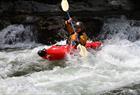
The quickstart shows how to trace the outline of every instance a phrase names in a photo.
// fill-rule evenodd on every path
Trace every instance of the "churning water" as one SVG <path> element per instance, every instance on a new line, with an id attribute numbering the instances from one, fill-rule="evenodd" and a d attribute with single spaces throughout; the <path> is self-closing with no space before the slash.
<path id="1" fill-rule="evenodd" d="M 123 19 L 114 19 L 110 19 L 105 22 L 103 29 L 102 28 L 103 33 L 101 36 L 102 39 L 105 39 L 101 50 L 97 51 L 92 50 L 87 58 L 81 58 L 77 56 L 68 56 L 67 59 L 57 62 L 53 62 L 61 64 L 65 63 L 67 66 L 63 67 L 56 66 L 52 68 L 49 64 L 53 63 L 42 59 L 37 55 L 37 51 L 45 47 L 48 48 L 48 46 L 39 46 L 33 49 L 29 49 L 9 51 L 1 51 L 0 54 L 0 95 L 95 95 L 104 94 L 109 91 L 117 89 L 122 87 L 140 83 L 140 42 L 139 38 L 140 34 L 140 27 L 131 25 L 130 22 L 133 22 Z M 137 95 L 139 94 L 135 90 L 127 91 L 133 95 Z M 109 95 L 115 95 L 111 91 Z"/>
<path id="2" fill-rule="evenodd" d="M 0 32 L 0 49 L 11 48 L 26 48 L 24 47 L 28 48 L 27 47 L 31 48 L 31 47 L 35 46 L 35 42 L 36 38 L 34 34 L 35 34 L 35 30 L 34 32 L 33 29 L 34 31 L 33 26 L 29 26 L 28 24 L 28 26 L 18 25 L 9 25 L 9 26 L 1 31 Z"/>

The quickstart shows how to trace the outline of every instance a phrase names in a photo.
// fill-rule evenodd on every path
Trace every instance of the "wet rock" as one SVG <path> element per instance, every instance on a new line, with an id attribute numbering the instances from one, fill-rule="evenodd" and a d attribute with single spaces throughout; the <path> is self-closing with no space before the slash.
<path id="1" fill-rule="evenodd" d="M 24 0 L 15 0 L 11 1 L 7 0 L 1 0 L 0 3 L 0 29 L 2 29 L 6 27 L 10 24 L 16 24 L 20 25 L 21 24 L 24 26 L 32 25 L 34 28 L 34 34 L 37 38 L 37 42 L 45 44 L 53 44 L 57 42 L 58 41 L 68 38 L 68 34 L 65 29 L 64 20 L 68 19 L 66 15 L 62 10 L 60 5 L 61 1 L 62 0 L 46 0 L 48 1 L 40 0 L 34 0 L 30 1 Z M 125 15 L 129 17 L 133 17 L 134 13 L 132 14 L 133 9 L 139 9 L 137 8 L 138 7 L 134 8 L 135 3 L 136 5 L 138 4 L 134 1 L 128 0 L 68 0 L 70 5 L 70 13 L 71 15 L 76 17 L 78 20 L 83 21 L 86 27 L 87 31 L 87 33 L 90 39 L 95 40 L 97 39 L 99 34 L 100 34 L 100 30 L 103 24 L 103 19 L 111 15 Z"/>
<path id="2" fill-rule="evenodd" d="M 118 89 L 107 92 L 106 92 L 102 94 L 99 95 L 139 95 L 140 93 L 140 84 L 131 84 L 131 85 L 120 88 L 118 88 Z"/>
<path id="3" fill-rule="evenodd" d="M 0 30 L 1 30 L 12 23 L 8 22 L 10 21 L 3 20 L 0 19 Z"/>
<path id="4" fill-rule="evenodd" d="M 56 13 L 61 11 L 60 8 L 60 6 L 61 0 L 56 1 L 56 0 L 51 1 L 51 0 L 44 1 L 38 0 L 28 1 L 22 0 L 24 1 L 17 0 L 19 1 L 14 0 L 16 1 L 10 1 L 4 2 L 6 1 L 1 1 L 0 4 L 1 8 L 0 9 L 0 13 L 10 12 L 14 13 L 12 12 L 29 13 L 41 13 L 56 12 Z M 111 11 L 112 9 L 119 10 L 130 10 L 132 9 L 132 5 L 130 1 L 128 0 L 98 0 L 69 0 L 70 6 L 70 11 L 93 11 L 91 12 L 100 11 Z"/>
<path id="5" fill-rule="evenodd" d="M 64 21 L 62 17 L 44 17 L 44 18 L 42 17 L 37 25 L 38 29 L 37 27 L 38 33 L 38 40 L 40 43 L 49 44 L 53 44 L 57 42 L 58 41 L 65 39 L 67 37 L 67 33 L 64 29 Z"/>
<path id="6" fill-rule="evenodd" d="M 3 2 L 5 1 L 0 1 L 1 9 L 0 7 L 0 12 L 3 13 L 7 12 L 12 13 L 27 13 L 42 12 L 53 12 L 58 11 L 58 8 L 60 8 L 56 5 L 50 5 L 46 3 L 40 3 L 33 1 L 19 1 L 21 0 L 18 1 L 14 0 L 16 1 L 11 1 Z"/>

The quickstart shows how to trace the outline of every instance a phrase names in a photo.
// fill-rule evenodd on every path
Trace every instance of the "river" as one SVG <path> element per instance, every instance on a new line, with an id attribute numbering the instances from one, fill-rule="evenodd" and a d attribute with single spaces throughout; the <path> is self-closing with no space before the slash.
<path id="1" fill-rule="evenodd" d="M 122 18 L 120 19 L 109 18 L 111 19 L 106 20 L 102 29 L 102 34 L 100 35 L 100 39 L 103 39 L 103 45 L 99 51 L 90 50 L 88 57 L 84 58 L 77 56 L 72 56 L 68 55 L 68 57 L 64 60 L 59 61 L 51 62 L 44 60 L 37 55 L 37 51 L 43 48 L 47 48 L 51 46 L 49 46 L 38 44 L 30 40 L 25 41 L 26 44 L 22 46 L 23 48 L 18 49 L 21 44 L 19 40 L 17 45 L 12 46 L 19 47 L 16 49 L 7 49 L 8 45 L 3 45 L 3 49 L 0 52 L 0 95 L 140 95 L 140 87 L 136 88 L 135 89 L 134 85 L 140 84 L 140 30 L 140 26 L 134 25 L 135 21 Z M 9 26 L 12 27 L 19 27 L 13 29 L 17 30 L 18 29 L 22 31 L 23 28 L 21 24 L 20 26 Z M 59 65 L 65 64 L 65 66 L 56 66 L 56 64 L 61 64 Z M 58 43 L 63 45 L 63 41 Z M 5 44 L 4 41 L 0 43 Z M 0 33 L 4 33 L 2 30 Z"/>

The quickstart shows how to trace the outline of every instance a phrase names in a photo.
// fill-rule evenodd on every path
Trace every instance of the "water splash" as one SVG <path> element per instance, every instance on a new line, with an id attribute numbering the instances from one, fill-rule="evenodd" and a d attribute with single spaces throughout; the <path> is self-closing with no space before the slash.
<path id="1" fill-rule="evenodd" d="M 0 76 L 2 78 L 4 78 L 16 76 L 20 76 L 31 73 L 36 72 L 43 70 L 49 69 L 49 67 L 47 66 L 49 63 L 49 62 L 44 60 L 37 55 L 37 51 L 42 48 L 49 48 L 45 46 L 40 46 L 40 47 L 32 49 L 20 50 L 12 51 L 8 52 L 6 51 L 0 52 L 0 73 L 1 71 Z"/>
<path id="2" fill-rule="evenodd" d="M 110 18 L 106 20 L 102 29 L 102 34 L 98 37 L 101 39 L 119 39 L 117 38 L 122 39 L 126 39 L 132 41 L 136 41 L 140 39 L 140 28 L 135 26 L 134 27 L 132 23 L 135 22 L 131 20 L 127 20 L 124 16 L 120 19 Z"/>
<path id="3" fill-rule="evenodd" d="M 15 25 L 11 25 L 1 31 L 0 32 L 0 49 L 11 48 L 15 48 L 22 47 L 20 48 L 30 47 L 28 48 L 35 46 L 35 40 L 36 42 L 35 34 L 34 36 L 32 29 L 33 31 L 33 27 L 31 26 Z"/>

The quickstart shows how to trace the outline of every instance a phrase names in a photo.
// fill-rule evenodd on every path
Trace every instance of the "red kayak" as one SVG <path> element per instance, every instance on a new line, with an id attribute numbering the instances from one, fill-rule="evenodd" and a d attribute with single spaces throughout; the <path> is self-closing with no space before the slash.
<path id="1" fill-rule="evenodd" d="M 38 51 L 38 55 L 42 57 L 44 59 L 46 59 L 50 61 L 60 60 L 65 58 L 67 53 L 70 53 L 71 46 L 69 45 L 54 45 L 50 47 L 51 48 L 40 50 Z M 86 47 L 85 45 L 86 48 L 91 48 L 96 49 L 100 47 L 102 43 L 98 41 L 94 42 L 90 42 L 86 43 Z M 76 48 L 71 48 L 74 49 Z"/>

